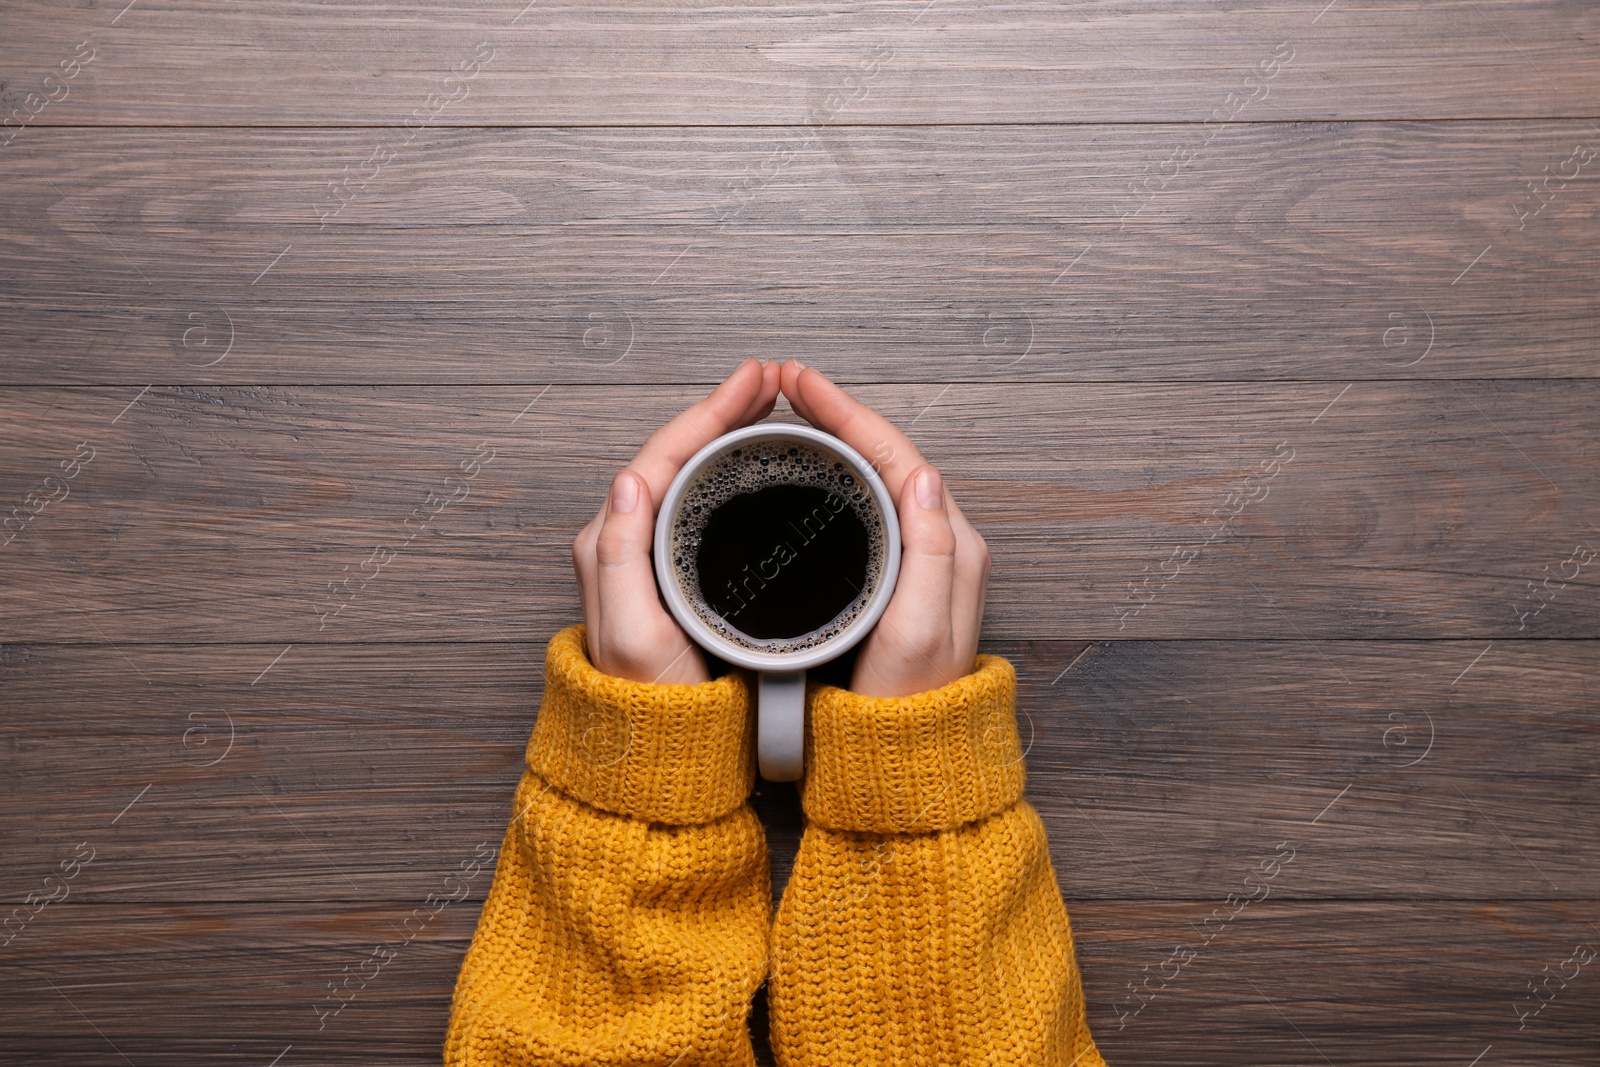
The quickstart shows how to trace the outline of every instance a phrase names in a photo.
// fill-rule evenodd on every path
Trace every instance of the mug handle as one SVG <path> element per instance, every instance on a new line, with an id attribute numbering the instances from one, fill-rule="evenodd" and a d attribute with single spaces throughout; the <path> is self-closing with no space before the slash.
<path id="1" fill-rule="evenodd" d="M 769 781 L 798 781 L 803 775 L 805 670 L 789 672 L 758 672 L 758 712 L 757 735 L 758 760 L 761 777 Z"/>

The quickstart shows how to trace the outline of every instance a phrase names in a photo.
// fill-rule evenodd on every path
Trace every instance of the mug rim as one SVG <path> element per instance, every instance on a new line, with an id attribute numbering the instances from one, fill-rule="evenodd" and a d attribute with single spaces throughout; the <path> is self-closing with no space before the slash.
<path id="1" fill-rule="evenodd" d="M 892 595 L 900 566 L 901 542 L 897 510 L 886 485 L 864 457 L 843 440 L 811 426 L 788 423 L 759 423 L 728 432 L 706 445 L 691 457 L 672 480 L 658 510 L 654 534 L 653 557 L 657 582 L 671 614 L 697 644 L 727 662 L 748 669 L 766 671 L 800 671 L 826 663 L 852 649 L 877 624 Z M 691 482 L 712 459 L 754 439 L 783 439 L 804 441 L 840 456 L 869 489 L 884 521 L 884 564 L 881 582 L 859 615 L 834 638 L 812 649 L 796 652 L 760 652 L 732 642 L 717 633 L 696 614 L 675 579 L 669 557 L 670 524 Z"/>

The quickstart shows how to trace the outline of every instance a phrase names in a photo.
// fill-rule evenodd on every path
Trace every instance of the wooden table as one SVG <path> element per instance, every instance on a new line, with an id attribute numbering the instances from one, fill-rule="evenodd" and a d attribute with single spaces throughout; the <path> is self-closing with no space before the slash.
<path id="1" fill-rule="evenodd" d="M 567 553 L 611 475 L 649 431 L 750 355 L 805 358 L 910 430 L 989 540 L 995 560 L 985 645 L 1018 665 L 1030 782 L 1074 922 L 1092 1026 L 1112 1064 L 1584 1064 L 1599 1058 L 1600 898 L 1597 285 L 1600 16 L 1580 0 L 1018 3 L 437 5 L 34 1 L 7 5 L 0 41 L 0 514 L 0 681 L 4 698 L 0 1059 L 35 1064 L 436 1063 L 451 988 L 489 878 L 434 915 L 448 877 L 499 842 L 541 690 L 543 642 L 580 615 Z M 800 831 L 793 787 L 762 788 L 781 881 Z M 375 943 L 397 953 L 369 976 Z"/>

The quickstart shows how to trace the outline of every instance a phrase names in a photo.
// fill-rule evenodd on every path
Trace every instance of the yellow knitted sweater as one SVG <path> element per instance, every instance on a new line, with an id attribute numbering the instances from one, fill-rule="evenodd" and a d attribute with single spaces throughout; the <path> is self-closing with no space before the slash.
<path id="1" fill-rule="evenodd" d="M 939 689 L 899 699 L 866 698 L 831 686 L 811 686 L 801 796 L 807 823 L 790 880 L 773 916 L 764 830 L 747 800 L 754 783 L 753 708 L 739 673 L 695 686 L 634 683 L 602 674 L 587 659 L 582 625 L 559 632 L 549 644 L 544 698 L 489 895 L 458 979 L 443 1054 L 448 1067 L 744 1067 L 755 1063 L 746 1018 L 752 994 L 767 980 L 771 1046 L 780 1067 L 1104 1067 L 1087 1027 L 1071 935 L 1039 816 L 1021 797 L 1024 775 L 1014 713 L 1015 674 L 1005 659 L 979 655 L 973 673 Z"/>

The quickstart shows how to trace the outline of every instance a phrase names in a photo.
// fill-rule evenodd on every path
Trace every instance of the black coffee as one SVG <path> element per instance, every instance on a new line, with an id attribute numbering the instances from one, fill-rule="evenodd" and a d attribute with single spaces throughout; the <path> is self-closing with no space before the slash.
<path id="1" fill-rule="evenodd" d="M 869 547 L 867 530 L 843 493 L 813 485 L 783 484 L 738 494 L 716 509 L 705 525 L 696 559 L 701 594 L 713 611 L 745 634 L 762 640 L 798 637 L 827 626 L 855 600 L 866 583 Z"/>
<path id="2" fill-rule="evenodd" d="M 884 520 L 869 489 L 839 457 L 808 442 L 775 438 L 744 443 L 710 463 L 687 489 L 673 517 L 669 545 L 677 585 L 694 612 L 715 631 L 732 642 L 758 651 L 789 652 L 813 647 L 845 629 L 870 602 L 884 570 Z"/>

